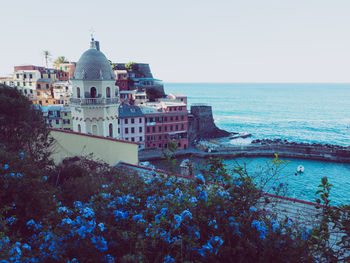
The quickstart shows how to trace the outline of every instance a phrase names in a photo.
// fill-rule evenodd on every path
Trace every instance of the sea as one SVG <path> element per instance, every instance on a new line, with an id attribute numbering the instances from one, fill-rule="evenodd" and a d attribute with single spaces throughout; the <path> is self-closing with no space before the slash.
<path id="1" fill-rule="evenodd" d="M 172 93 L 180 93 L 188 96 L 188 106 L 198 103 L 211 105 L 215 123 L 220 128 L 232 132 L 243 132 L 253 134 L 250 138 L 233 140 L 225 139 L 225 143 L 237 145 L 249 144 L 253 139 L 284 139 L 295 142 L 331 144 L 350 146 L 350 84 L 286 83 L 165 83 L 164 87 L 167 94 Z M 314 202 L 316 198 L 315 193 L 322 177 L 327 176 L 330 182 L 334 185 L 331 194 L 332 205 L 350 204 L 350 164 L 334 163 L 309 160 L 290 159 L 288 164 L 280 173 L 283 183 L 288 184 L 287 196 Z M 238 160 L 242 164 L 247 164 L 248 170 L 251 174 L 259 174 L 269 160 L 268 158 L 241 158 L 237 160 L 230 159 L 225 160 L 226 167 L 232 167 Z M 302 165 L 306 168 L 303 174 L 295 176 L 297 165 Z"/>

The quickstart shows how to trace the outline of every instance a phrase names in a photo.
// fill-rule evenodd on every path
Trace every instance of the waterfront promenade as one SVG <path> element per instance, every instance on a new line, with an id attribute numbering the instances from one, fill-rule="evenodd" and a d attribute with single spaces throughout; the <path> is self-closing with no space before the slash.
<path id="1" fill-rule="evenodd" d="M 219 146 L 209 152 L 192 147 L 185 150 L 176 151 L 172 156 L 181 157 L 192 156 L 201 158 L 216 157 L 228 158 L 241 157 L 273 157 L 274 153 L 277 153 L 279 157 L 286 158 L 308 159 L 313 160 L 326 161 L 331 162 L 350 163 L 350 147 L 343 147 L 328 145 L 294 144 L 273 143 L 271 144 L 251 144 L 243 146 Z M 162 158 L 163 154 L 161 150 L 150 150 L 146 151 L 144 150 L 139 152 L 139 161 L 145 161 L 158 160 Z"/>

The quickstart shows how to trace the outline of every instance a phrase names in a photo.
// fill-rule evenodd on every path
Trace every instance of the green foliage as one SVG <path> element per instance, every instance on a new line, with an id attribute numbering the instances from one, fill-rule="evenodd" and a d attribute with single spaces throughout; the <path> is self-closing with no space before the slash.
<path id="1" fill-rule="evenodd" d="M 34 109 L 30 101 L 17 90 L 0 84 L 0 144 L 6 146 L 6 151 L 19 152 L 21 151 L 30 156 L 30 158 L 44 166 L 49 163 L 50 147 L 53 142 L 49 137 L 49 132 L 40 111 Z"/>
<path id="2" fill-rule="evenodd" d="M 130 63 L 126 63 L 125 66 L 126 70 L 130 72 L 134 71 L 136 69 L 136 65 L 138 65 L 134 62 L 128 62 Z"/>

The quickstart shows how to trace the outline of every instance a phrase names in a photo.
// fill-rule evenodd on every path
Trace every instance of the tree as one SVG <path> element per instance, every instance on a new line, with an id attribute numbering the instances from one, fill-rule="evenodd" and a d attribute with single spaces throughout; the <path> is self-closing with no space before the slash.
<path id="1" fill-rule="evenodd" d="M 51 56 L 51 53 L 49 51 L 45 50 L 44 49 L 43 54 L 45 59 L 46 65 L 47 68 L 48 66 L 48 61 Z"/>
<path id="2" fill-rule="evenodd" d="M 110 60 L 108 60 L 110 64 L 112 69 L 115 70 L 117 69 L 118 64 L 116 63 L 114 63 Z"/>
<path id="3" fill-rule="evenodd" d="M 40 110 L 36 110 L 29 100 L 16 89 L 0 84 L 0 143 L 6 148 L 8 152 L 23 152 L 30 155 L 33 160 L 40 162 L 48 163 L 50 152 L 49 148 L 53 143 L 52 139 L 49 139 L 49 131 L 43 118 L 42 117 Z"/>
<path id="4" fill-rule="evenodd" d="M 134 62 L 128 62 L 130 63 L 126 63 L 125 66 L 126 70 L 129 71 L 134 71 L 136 68 L 136 63 Z"/>
<path id="5" fill-rule="evenodd" d="M 68 62 L 66 58 L 64 57 L 66 56 L 60 56 L 54 61 L 54 65 L 56 68 L 59 64 L 66 63 Z"/>

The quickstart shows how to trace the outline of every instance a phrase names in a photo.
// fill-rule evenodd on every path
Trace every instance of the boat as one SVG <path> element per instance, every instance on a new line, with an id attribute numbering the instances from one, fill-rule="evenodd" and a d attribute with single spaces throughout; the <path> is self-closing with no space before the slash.
<path id="1" fill-rule="evenodd" d="M 304 171 L 304 166 L 300 165 L 297 167 L 297 172 L 299 173 L 303 173 Z"/>
<path id="2" fill-rule="evenodd" d="M 243 138 L 247 138 L 252 136 L 252 134 L 244 132 L 237 134 L 230 137 L 229 139 L 232 139 L 230 140 L 234 139 Z"/>

